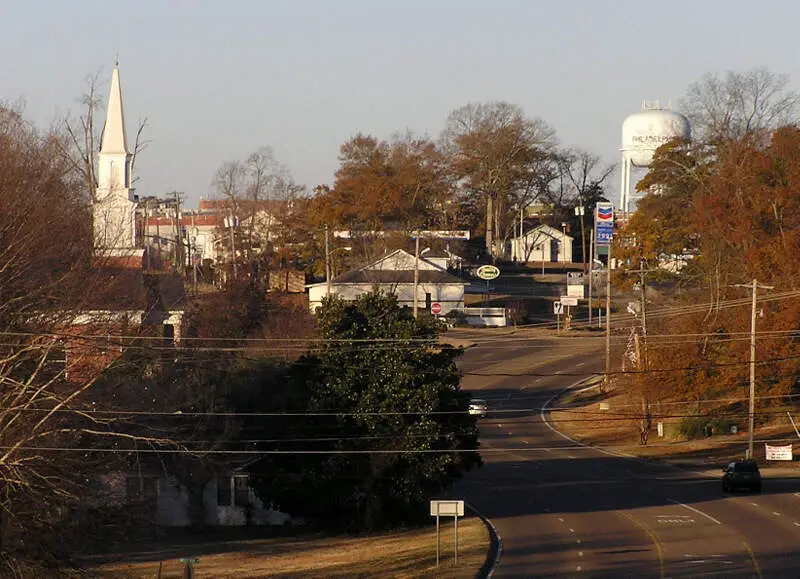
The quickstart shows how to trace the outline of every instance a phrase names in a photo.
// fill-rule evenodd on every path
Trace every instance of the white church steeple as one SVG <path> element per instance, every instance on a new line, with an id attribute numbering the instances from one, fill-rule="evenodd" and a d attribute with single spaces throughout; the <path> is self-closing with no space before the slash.
<path id="1" fill-rule="evenodd" d="M 96 197 L 94 201 L 94 231 L 96 252 L 101 256 L 126 257 L 133 257 L 142 250 L 136 250 L 135 223 L 135 196 L 131 188 L 131 154 L 128 149 L 118 62 L 113 69 L 105 122 L 98 157 Z"/>

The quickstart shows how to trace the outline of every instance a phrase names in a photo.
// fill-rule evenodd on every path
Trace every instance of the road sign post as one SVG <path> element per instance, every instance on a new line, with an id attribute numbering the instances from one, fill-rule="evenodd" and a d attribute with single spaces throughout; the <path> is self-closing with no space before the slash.
<path id="1" fill-rule="evenodd" d="M 442 307 L 440 303 L 436 302 L 435 302 L 431 304 L 431 313 L 434 315 L 438 315 L 442 312 Z"/>
<path id="2" fill-rule="evenodd" d="M 440 516 L 454 516 L 454 565 L 457 565 L 458 557 L 458 516 L 464 516 L 464 500 L 432 500 L 430 503 L 430 515 L 436 517 L 436 566 L 439 567 L 440 557 Z"/>

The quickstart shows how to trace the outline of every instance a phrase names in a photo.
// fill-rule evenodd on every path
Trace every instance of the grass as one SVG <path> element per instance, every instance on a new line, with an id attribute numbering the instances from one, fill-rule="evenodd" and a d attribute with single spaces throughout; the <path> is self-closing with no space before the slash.
<path id="1" fill-rule="evenodd" d="M 482 520 L 473 515 L 459 519 L 459 539 L 458 562 L 455 566 L 453 520 L 449 516 L 441 519 L 440 566 L 436 567 L 436 525 L 420 529 L 358 537 L 313 535 L 229 540 L 201 540 L 146 543 L 116 555 L 105 555 L 105 562 L 97 562 L 89 567 L 90 577 L 143 579 L 158 577 L 161 564 L 161 579 L 183 578 L 184 566 L 178 559 L 188 556 L 197 556 L 199 561 L 194 567 L 194 578 L 256 578 L 269 577 L 291 579 L 392 577 L 397 578 L 457 578 L 476 577 L 485 563 L 489 549 L 489 534 Z"/>
<path id="2" fill-rule="evenodd" d="M 659 419 L 654 417 L 653 426 L 646 445 L 640 444 L 637 414 L 639 402 L 626 393 L 613 391 L 604 395 L 599 388 L 599 382 L 565 392 L 554 404 L 551 413 L 551 421 L 555 427 L 576 440 L 589 445 L 607 447 L 636 457 L 662 459 L 677 464 L 683 463 L 696 467 L 717 467 L 731 460 L 743 457 L 747 441 L 746 430 L 739 430 L 737 434 L 720 434 L 688 440 L 678 432 L 680 418 L 676 417 L 662 419 L 665 437 L 657 437 L 656 426 Z M 756 438 L 760 440 L 774 440 L 795 439 L 795 432 L 789 423 L 776 422 L 758 427 L 756 431 Z M 754 457 L 760 461 L 764 460 L 764 443 L 754 445 Z M 783 463 L 779 466 L 793 466 L 795 463 Z M 708 422 L 712 422 L 714 417 L 709 417 Z"/>

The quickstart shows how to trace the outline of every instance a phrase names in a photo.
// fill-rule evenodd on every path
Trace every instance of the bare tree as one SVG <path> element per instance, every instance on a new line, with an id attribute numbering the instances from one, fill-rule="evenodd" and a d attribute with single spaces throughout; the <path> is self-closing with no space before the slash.
<path id="1" fill-rule="evenodd" d="M 555 145 L 555 131 L 539 118 L 527 118 L 519 107 L 501 101 L 482 104 L 468 104 L 450 113 L 441 138 L 441 147 L 449 161 L 451 171 L 464 190 L 484 198 L 486 205 L 486 248 L 494 258 L 502 253 L 498 243 L 507 224 L 509 209 L 513 204 L 538 195 L 542 177 L 547 173 L 549 153 Z"/>
<path id="2" fill-rule="evenodd" d="M 586 247 L 585 216 L 587 204 L 597 200 L 592 198 L 597 191 L 602 189 L 606 181 L 613 172 L 615 167 L 613 164 L 607 165 L 602 165 L 599 157 L 585 150 L 576 149 L 565 151 L 562 155 L 562 169 L 572 187 L 575 196 L 576 206 L 584 207 L 584 211 L 578 214 L 581 233 L 581 245 L 584 262 L 586 261 Z M 591 271 L 591 264 L 588 269 Z"/>
<path id="3" fill-rule="evenodd" d="M 796 121 L 800 104 L 800 93 L 790 89 L 788 75 L 776 74 L 765 68 L 757 68 L 743 72 L 728 71 L 724 76 L 714 73 L 708 73 L 690 85 L 681 103 L 682 112 L 689 118 L 695 138 L 711 143 L 723 140 L 738 139 L 750 134 L 758 134 Z"/>

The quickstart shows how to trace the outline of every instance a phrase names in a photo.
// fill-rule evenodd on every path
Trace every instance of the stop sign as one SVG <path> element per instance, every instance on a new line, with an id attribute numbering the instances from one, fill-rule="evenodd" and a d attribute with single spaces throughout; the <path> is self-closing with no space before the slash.
<path id="1" fill-rule="evenodd" d="M 432 314 L 437 315 L 441 312 L 442 308 L 440 303 L 432 303 L 431 306 L 431 310 Z"/>

